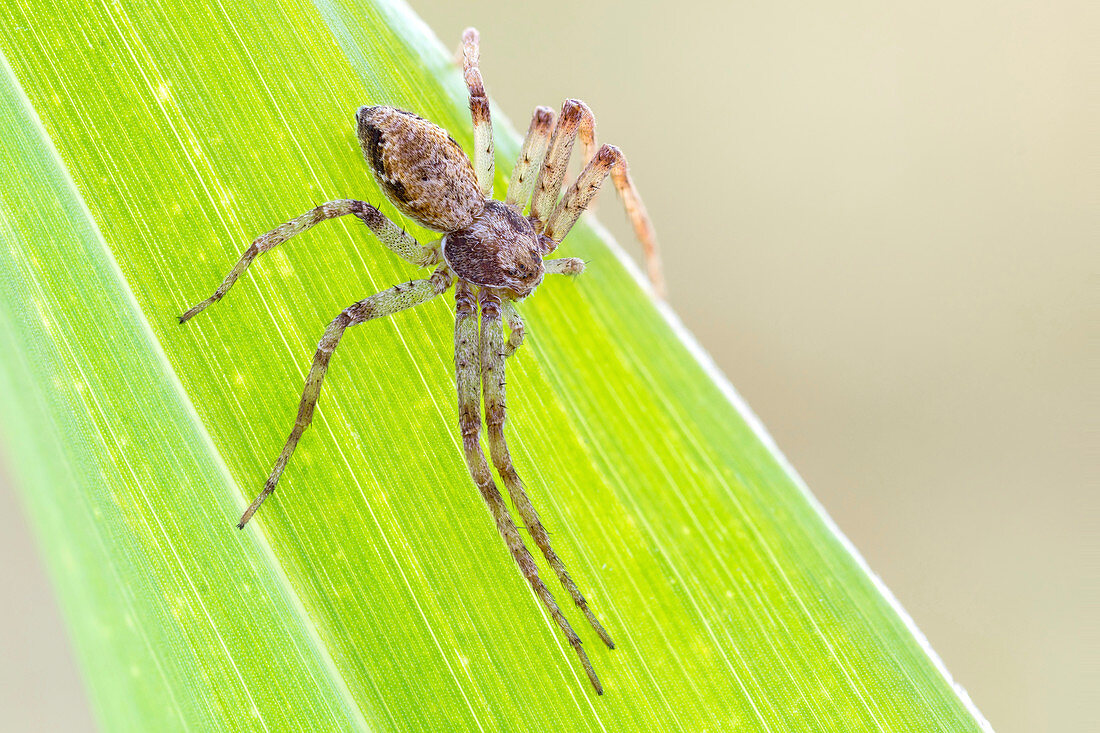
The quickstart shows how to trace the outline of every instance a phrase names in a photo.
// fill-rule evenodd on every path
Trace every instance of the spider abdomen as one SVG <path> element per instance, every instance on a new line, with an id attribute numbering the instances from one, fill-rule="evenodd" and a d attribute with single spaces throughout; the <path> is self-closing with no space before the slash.
<path id="1" fill-rule="evenodd" d="M 473 284 L 509 290 L 518 297 L 526 297 L 541 281 L 544 273 L 542 256 L 545 250 L 531 223 L 510 206 L 498 201 L 485 201 L 484 211 L 467 227 L 448 233 L 443 240 L 443 255 L 448 265 L 458 277 Z"/>
<path id="2" fill-rule="evenodd" d="M 356 118 L 361 147 L 380 187 L 392 203 L 403 213 L 427 228 L 442 232 L 454 231 L 470 225 L 483 210 L 485 203 L 469 158 L 448 133 L 438 126 L 410 112 L 387 106 L 364 106 L 357 111 Z"/>

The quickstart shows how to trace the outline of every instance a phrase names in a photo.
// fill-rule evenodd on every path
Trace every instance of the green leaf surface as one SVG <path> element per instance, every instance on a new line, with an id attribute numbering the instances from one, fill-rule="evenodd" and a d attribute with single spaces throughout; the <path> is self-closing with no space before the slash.
<path id="1" fill-rule="evenodd" d="M 107 729 L 406 730 L 976 730 L 986 726 L 891 598 L 841 538 L 727 384 L 669 316 L 653 303 L 615 247 L 591 220 L 577 227 L 561 251 L 589 262 L 580 279 L 550 278 L 523 306 L 529 342 L 509 363 L 510 435 L 517 466 L 573 576 L 619 645 L 610 652 L 568 607 L 608 693 L 596 697 L 569 649 L 513 564 L 465 470 L 459 446 L 453 379 L 453 306 L 448 298 L 348 331 L 333 361 L 318 411 L 277 491 L 243 533 L 234 522 L 261 485 L 291 425 L 314 346 L 331 317 L 354 300 L 417 275 L 352 222 L 329 221 L 259 259 L 225 299 L 181 328 L 174 317 L 212 290 L 253 237 L 329 198 L 383 200 L 358 152 L 351 115 L 361 104 L 384 103 L 410 109 L 446 127 L 468 151 L 472 137 L 461 78 L 448 53 L 402 4 L 359 0 L 59 3 L 0 6 L 0 46 L 8 62 L 0 87 L 0 312 L 2 448 L 36 525 L 102 725 Z M 517 138 L 496 112 L 499 193 L 518 147 Z M 405 223 L 424 242 L 431 234 Z"/>

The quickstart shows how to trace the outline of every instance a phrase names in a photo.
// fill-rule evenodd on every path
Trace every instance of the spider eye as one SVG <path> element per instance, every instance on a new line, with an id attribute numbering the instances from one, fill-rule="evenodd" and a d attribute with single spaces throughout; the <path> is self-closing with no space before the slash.
<path id="1" fill-rule="evenodd" d="M 518 279 L 525 279 L 530 275 L 530 271 L 528 268 L 516 266 L 512 266 L 504 268 L 504 272 L 509 276 Z"/>

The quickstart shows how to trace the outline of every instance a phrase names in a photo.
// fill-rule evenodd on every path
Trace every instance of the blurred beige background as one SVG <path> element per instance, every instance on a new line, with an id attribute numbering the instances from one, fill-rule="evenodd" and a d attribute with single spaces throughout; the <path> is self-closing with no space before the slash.
<path id="1" fill-rule="evenodd" d="M 594 107 L 603 139 L 624 147 L 664 244 L 671 303 L 763 420 L 829 512 L 907 608 L 957 679 L 999 732 L 1095 730 L 1100 663 L 1097 657 L 1097 482 L 1095 438 L 1097 342 L 1098 136 L 1095 83 L 1099 66 L 1086 50 L 1087 8 L 1063 2 L 800 3 L 656 2 L 411 0 L 414 7 L 449 47 L 467 24 L 482 30 L 484 74 L 491 94 L 518 128 L 536 106 L 576 95 Z M 35 708 L 26 729 L 81 729 L 91 725 L 57 617 L 9 489 L 0 493 L 1 568 L 11 597 L 0 635 L 0 681 L 0 709 Z M 599 213 L 626 246 L 634 247 L 613 194 Z"/>

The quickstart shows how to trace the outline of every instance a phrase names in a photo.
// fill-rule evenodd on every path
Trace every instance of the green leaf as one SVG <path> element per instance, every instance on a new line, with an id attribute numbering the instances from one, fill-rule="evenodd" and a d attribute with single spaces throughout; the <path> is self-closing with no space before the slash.
<path id="1" fill-rule="evenodd" d="M 510 437 L 518 466 L 563 558 L 619 646 L 605 650 L 574 608 L 567 609 L 608 692 L 595 697 L 570 650 L 517 572 L 466 472 L 459 448 L 452 362 L 453 307 L 447 299 L 349 331 L 332 363 L 318 414 L 274 495 L 243 533 L 233 524 L 262 483 L 291 425 L 313 348 L 329 319 L 349 302 L 415 275 L 357 226 L 331 221 L 262 256 L 226 299 L 181 328 L 174 317 L 211 291 L 253 237 L 331 197 L 382 199 L 359 155 L 351 116 L 361 104 L 384 103 L 410 109 L 446 127 L 468 150 L 472 138 L 461 79 L 444 47 L 400 3 L 316 0 L 87 4 L 63 0 L 35 9 L 0 6 L 0 46 L 8 62 L 0 84 L 0 344 L 0 439 L 44 548 L 101 723 L 111 729 L 646 730 L 974 730 L 987 727 L 901 610 L 828 520 L 752 416 L 671 314 L 654 304 L 617 248 L 591 221 L 577 227 L 562 251 L 589 261 L 580 279 L 550 278 L 524 306 L 529 342 L 509 363 Z M 519 145 L 497 113 L 499 192 Z"/>

